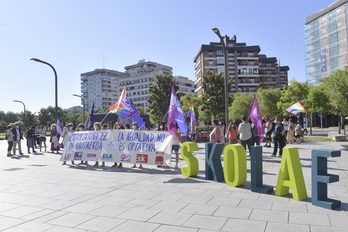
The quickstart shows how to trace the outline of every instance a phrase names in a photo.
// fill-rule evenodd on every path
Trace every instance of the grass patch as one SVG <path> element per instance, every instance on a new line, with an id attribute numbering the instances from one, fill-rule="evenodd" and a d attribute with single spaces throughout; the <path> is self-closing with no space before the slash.
<path id="1" fill-rule="evenodd" d="M 304 142 L 333 142 L 332 138 L 322 137 L 313 137 L 307 136 L 305 137 L 304 138 Z"/>

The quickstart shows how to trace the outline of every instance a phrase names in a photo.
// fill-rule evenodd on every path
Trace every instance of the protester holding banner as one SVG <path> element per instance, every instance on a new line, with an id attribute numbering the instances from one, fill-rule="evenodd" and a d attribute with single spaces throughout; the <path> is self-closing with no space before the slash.
<path id="1" fill-rule="evenodd" d="M 63 140 L 62 143 L 64 144 L 65 141 L 70 134 L 74 133 L 73 129 L 73 125 L 72 123 L 68 123 L 66 127 L 66 129 L 63 133 L 62 136 Z M 63 161 L 62 165 L 66 165 L 66 161 Z M 71 163 L 74 164 L 74 162 L 72 159 Z"/>
<path id="2" fill-rule="evenodd" d="M 137 122 L 133 122 L 132 125 L 132 129 L 135 130 L 139 130 L 139 127 Z M 135 162 L 134 165 L 130 168 L 136 168 L 137 167 Z M 139 169 L 143 169 L 143 167 L 141 163 L 139 166 Z"/>
<path id="3" fill-rule="evenodd" d="M 60 136 L 58 132 L 57 131 L 57 126 L 56 124 L 52 124 L 51 127 L 51 135 L 50 139 L 51 145 L 51 151 L 53 154 L 55 150 L 57 154 L 58 154 L 60 150 L 59 143 L 59 138 Z"/>
<path id="4" fill-rule="evenodd" d="M 166 127 L 164 122 L 159 121 L 158 124 L 157 129 L 156 127 L 155 131 L 166 131 Z M 161 164 L 157 165 L 157 167 L 164 167 L 162 166 L 164 165 Z"/>
<path id="5" fill-rule="evenodd" d="M 94 125 L 94 131 L 98 131 L 102 130 L 102 126 L 100 122 L 95 122 Z M 96 161 L 94 165 L 92 166 L 99 166 L 99 161 Z M 105 166 L 105 162 L 103 160 L 102 163 L 101 167 L 104 167 Z"/>
<path id="6" fill-rule="evenodd" d="M 116 130 L 125 129 L 122 123 L 120 122 L 116 122 L 113 127 L 113 130 Z M 117 167 L 117 162 L 115 162 L 113 166 L 112 165 L 112 169 L 114 167 L 122 168 L 123 167 L 121 161 Z"/>
<path id="7" fill-rule="evenodd" d="M 78 123 L 77 130 L 79 132 L 85 131 L 85 127 L 83 123 L 80 123 L 79 125 Z M 88 163 L 88 161 L 83 161 L 81 158 L 81 162 L 77 165 L 83 165 L 83 164 L 87 165 Z"/>

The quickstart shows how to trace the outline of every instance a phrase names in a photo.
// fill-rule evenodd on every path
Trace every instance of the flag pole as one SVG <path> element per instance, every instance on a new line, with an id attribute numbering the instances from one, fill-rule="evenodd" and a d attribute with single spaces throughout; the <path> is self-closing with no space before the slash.
<path id="1" fill-rule="evenodd" d="M 287 110 L 285 110 L 283 111 L 272 118 L 273 119 L 274 119 L 278 116 L 285 112 Z"/>
<path id="2" fill-rule="evenodd" d="M 110 112 L 110 110 L 105 116 L 101 122 L 100 121 L 101 125 L 106 118 Z"/>

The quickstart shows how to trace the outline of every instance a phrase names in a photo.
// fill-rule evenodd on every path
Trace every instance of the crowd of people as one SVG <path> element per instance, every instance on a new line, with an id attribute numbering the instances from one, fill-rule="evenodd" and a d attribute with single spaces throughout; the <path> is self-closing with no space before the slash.
<path id="1" fill-rule="evenodd" d="M 279 149 L 279 157 L 282 157 L 282 151 L 286 144 L 301 143 L 301 137 L 303 137 L 304 133 L 308 133 L 306 125 L 306 122 L 302 122 L 301 118 L 297 116 L 296 125 L 290 117 L 289 121 L 285 116 L 282 121 L 278 117 L 271 121 L 267 116 L 263 121 L 264 139 L 265 145 L 262 147 L 272 147 L 272 143 L 274 146 L 272 157 L 276 157 Z M 213 129 L 209 136 L 209 141 L 217 143 L 225 143 L 224 139 L 226 138 L 228 144 L 241 144 L 245 149 L 250 151 L 250 146 L 260 145 L 260 138 L 257 127 L 245 116 L 242 116 L 239 124 L 237 120 L 231 121 L 225 130 L 225 124 L 223 119 L 217 120 L 213 120 L 212 123 Z"/>
<path id="2" fill-rule="evenodd" d="M 40 152 L 47 152 L 46 139 L 46 133 L 48 130 L 43 126 L 27 128 L 26 133 L 23 133 L 19 124 L 15 124 L 15 127 L 7 126 L 6 140 L 8 141 L 7 157 L 15 156 L 18 146 L 19 155 L 23 155 L 21 142 L 26 136 L 26 143 L 29 155 L 31 149 L 33 153 L 37 153 L 36 149 L 40 149 Z M 85 131 L 85 126 L 81 123 L 74 129 L 73 123 L 67 123 L 63 129 L 62 134 L 58 133 L 56 124 L 52 124 L 50 130 L 49 142 L 51 143 L 50 152 L 59 154 L 59 152 L 64 145 L 65 140 L 70 133 Z M 140 129 L 137 122 L 133 122 L 130 126 L 130 124 L 123 125 L 120 121 L 115 123 L 112 128 L 109 128 L 107 124 L 102 125 L 100 122 L 95 122 L 93 126 L 93 131 L 106 130 L 116 130 L 129 129 L 138 130 Z M 182 134 L 177 124 L 176 125 L 177 129 L 176 133 L 172 137 L 172 150 L 175 154 L 175 168 L 178 168 L 179 156 L 180 143 L 182 140 Z M 167 126 L 165 122 L 158 121 L 158 126 L 154 131 L 167 131 Z M 110 167 L 115 168 L 121 168 L 123 167 L 122 163 L 115 163 Z M 82 160 L 78 165 L 88 165 L 88 161 Z M 163 165 L 159 165 L 156 167 L 162 167 L 167 168 L 170 166 Z M 99 166 L 99 161 L 96 161 L 93 166 Z M 105 167 L 105 162 L 101 161 L 101 167 Z M 135 162 L 131 168 L 137 168 L 137 164 Z M 143 169 L 142 164 L 139 164 L 139 169 Z M 66 160 L 61 164 L 66 165 Z M 73 160 L 70 163 L 75 164 Z M 146 125 L 144 129 L 148 129 Z"/>

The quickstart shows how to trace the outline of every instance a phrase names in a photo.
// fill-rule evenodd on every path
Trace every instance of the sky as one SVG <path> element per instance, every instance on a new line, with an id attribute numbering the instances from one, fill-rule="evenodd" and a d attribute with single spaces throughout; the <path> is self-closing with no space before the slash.
<path id="1" fill-rule="evenodd" d="M 261 53 L 271 57 L 277 57 L 282 66 L 289 66 L 289 80 L 294 79 L 300 82 L 305 82 L 304 32 L 304 24 L 307 17 L 332 4 L 334 0 L 222 0 L 146 0 L 15 0 L 0 0 L 0 111 L 23 112 L 23 105 L 12 100 L 19 100 L 25 103 L 26 109 L 33 113 L 49 106 L 55 106 L 55 79 L 53 71 L 49 66 L 29 60 L 34 57 L 54 65 L 58 76 L 58 106 L 64 109 L 81 104 L 80 98 L 72 96 L 81 93 L 80 74 L 102 68 L 123 71 L 125 66 L 136 64 L 140 60 L 152 61 L 173 67 L 173 75 L 182 75 L 194 80 L 194 66 L 193 59 L 202 44 L 213 42 L 219 42 L 219 38 L 213 33 L 212 28 L 217 27 L 222 35 L 237 36 L 237 42 L 244 42 L 248 45 L 260 45 Z"/>

